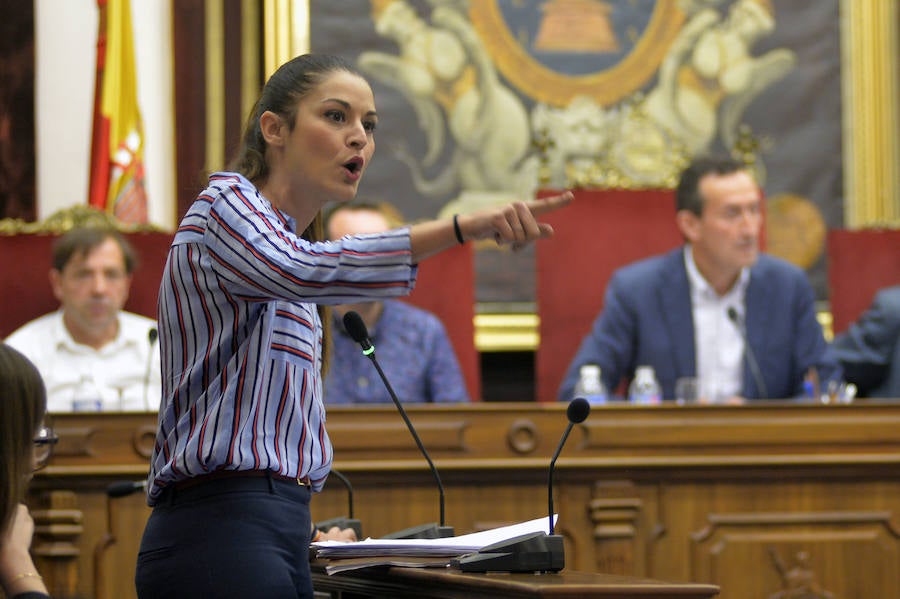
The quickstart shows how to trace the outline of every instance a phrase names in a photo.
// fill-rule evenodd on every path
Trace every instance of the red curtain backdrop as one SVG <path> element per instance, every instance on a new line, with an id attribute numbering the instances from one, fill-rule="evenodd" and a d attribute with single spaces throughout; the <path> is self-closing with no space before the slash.
<path id="1" fill-rule="evenodd" d="M 412 304 L 434 313 L 443 323 L 456 353 L 472 401 L 481 401 L 481 378 L 480 359 L 474 343 L 474 307 L 475 301 L 474 258 L 472 244 L 464 244 L 431 257 L 420 265 L 416 286 L 412 293 L 405 299 Z"/>
<path id="2" fill-rule="evenodd" d="M 542 219 L 554 226 L 555 236 L 536 244 L 537 276 L 537 296 L 540 342 L 536 357 L 536 400 L 541 401 L 556 401 L 559 384 L 582 339 L 588 332 L 594 319 L 602 308 L 606 284 L 615 269 L 641 258 L 666 251 L 680 245 L 681 238 L 675 223 L 674 194 L 669 190 L 577 190 L 573 204 Z"/>
<path id="3" fill-rule="evenodd" d="M 900 284 L 900 230 L 848 230 L 836 229 L 829 232 L 827 241 L 828 253 L 828 279 L 830 291 L 830 303 L 833 320 L 833 329 L 835 333 L 843 332 L 870 304 L 876 292 L 884 287 Z"/>
<path id="4" fill-rule="evenodd" d="M 60 304 L 53 295 L 48 276 L 52 260 L 52 244 L 57 236 L 40 234 L 21 234 L 8 236 L 0 235 L 0 256 L 4 256 L 4 266 L 0 270 L 0 286 L 4 291 L 0 296 L 0 339 L 4 338 L 21 325 L 58 308 Z M 125 310 L 156 319 L 158 291 L 169 248 L 173 237 L 171 233 L 130 233 L 126 235 L 139 257 Z"/>

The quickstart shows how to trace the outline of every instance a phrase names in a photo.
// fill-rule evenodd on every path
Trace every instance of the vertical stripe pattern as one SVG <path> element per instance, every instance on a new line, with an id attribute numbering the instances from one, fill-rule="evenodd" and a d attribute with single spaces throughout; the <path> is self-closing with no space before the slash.
<path id="1" fill-rule="evenodd" d="M 331 466 L 332 448 L 326 432 L 321 379 L 322 326 L 316 308 L 317 303 L 339 304 L 408 294 L 415 282 L 416 268 L 411 262 L 409 229 L 352 237 L 332 242 L 310 243 L 297 237 L 294 219 L 273 208 L 248 180 L 236 173 L 216 173 L 184 217 L 171 247 L 159 294 L 159 322 L 163 394 L 155 447 L 151 461 L 149 499 L 152 506 L 168 484 L 217 470 L 270 470 L 283 476 L 311 477 L 314 491 L 320 489 Z"/>

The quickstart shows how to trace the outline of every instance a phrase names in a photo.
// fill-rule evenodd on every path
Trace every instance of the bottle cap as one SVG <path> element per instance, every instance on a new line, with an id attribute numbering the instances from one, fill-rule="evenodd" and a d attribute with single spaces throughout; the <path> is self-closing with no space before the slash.
<path id="1" fill-rule="evenodd" d="M 580 367 L 579 372 L 582 377 L 589 376 L 595 376 L 599 377 L 601 370 L 599 366 L 595 364 L 585 364 Z"/>

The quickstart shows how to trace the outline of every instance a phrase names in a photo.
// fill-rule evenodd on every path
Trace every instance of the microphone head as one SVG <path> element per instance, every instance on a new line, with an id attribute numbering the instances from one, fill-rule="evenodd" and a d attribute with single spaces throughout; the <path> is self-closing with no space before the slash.
<path id="1" fill-rule="evenodd" d="M 157 341 L 158 337 L 158 328 L 154 327 L 148 330 L 148 339 L 150 344 L 152 345 Z"/>
<path id="2" fill-rule="evenodd" d="M 120 481 L 109 484 L 106 491 L 108 497 L 115 498 L 127 496 L 144 489 L 146 484 L 145 482 Z"/>
<path id="3" fill-rule="evenodd" d="M 363 344 L 367 342 L 368 336 L 367 327 L 359 314 L 354 311 L 348 311 L 343 317 L 343 324 L 345 329 L 352 339 L 358 343 Z"/>
<path id="4" fill-rule="evenodd" d="M 729 306 L 726 312 L 728 317 L 732 322 L 737 323 L 739 319 L 737 311 L 733 306 Z"/>
<path id="5" fill-rule="evenodd" d="M 576 424 L 583 422 L 588 416 L 590 412 L 590 404 L 588 400 L 582 397 L 575 397 L 569 404 L 567 410 L 567 415 L 568 419 L 571 423 Z"/>

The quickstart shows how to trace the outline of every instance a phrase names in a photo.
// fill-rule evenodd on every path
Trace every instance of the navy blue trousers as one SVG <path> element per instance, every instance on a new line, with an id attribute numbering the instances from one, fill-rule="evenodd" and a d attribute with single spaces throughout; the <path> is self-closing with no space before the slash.
<path id="1" fill-rule="evenodd" d="M 309 509 L 310 489 L 295 482 L 261 477 L 253 478 L 233 477 L 207 481 L 182 489 L 168 489 L 160 502 L 155 506 L 145 528 L 139 552 L 135 580 L 139 599 L 192 599 L 201 598 L 218 599 L 263 597 L 277 599 L 313 598 L 309 562 L 309 547 L 311 526 Z"/>

